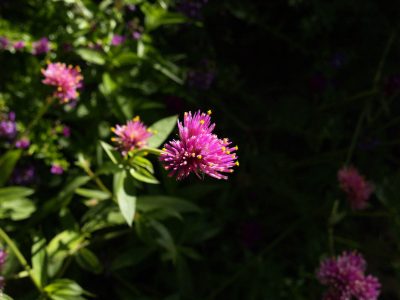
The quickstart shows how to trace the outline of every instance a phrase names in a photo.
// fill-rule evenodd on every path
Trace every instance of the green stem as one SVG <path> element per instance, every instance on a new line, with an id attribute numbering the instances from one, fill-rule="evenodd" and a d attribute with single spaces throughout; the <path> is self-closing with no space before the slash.
<path id="1" fill-rule="evenodd" d="M 364 120 L 364 118 L 366 114 L 366 110 L 364 107 L 364 109 L 361 113 L 357 122 L 357 123 L 352 139 L 347 155 L 345 162 L 345 165 L 348 165 L 350 162 L 356 145 L 359 135 L 361 131 L 362 124 Z"/>
<path id="2" fill-rule="evenodd" d="M 52 97 L 48 97 L 46 100 L 46 101 L 45 105 L 42 106 L 38 112 L 35 117 L 28 125 L 23 133 L 21 133 L 21 136 L 25 135 L 29 133 L 48 110 L 54 101 L 54 98 Z"/>
<path id="3" fill-rule="evenodd" d="M 88 164 L 83 164 L 82 167 L 84 170 L 92 180 L 94 180 L 97 185 L 101 190 L 110 195 L 110 197 L 113 197 L 113 193 L 109 190 L 98 176 L 93 172 Z"/>
<path id="4" fill-rule="evenodd" d="M 0 237 L 8 246 L 28 274 L 34 284 L 41 293 L 42 293 L 42 289 L 38 284 L 34 278 L 33 273 L 32 275 L 32 270 L 28 263 L 16 245 L 12 240 L 2 228 L 0 228 Z"/>
<path id="5" fill-rule="evenodd" d="M 381 58 L 379 62 L 377 70 L 375 76 L 373 80 L 373 86 L 376 87 L 379 83 L 380 80 L 382 76 L 382 71 L 387 58 L 390 50 L 396 38 L 397 32 L 395 29 L 391 34 L 387 42 Z"/>

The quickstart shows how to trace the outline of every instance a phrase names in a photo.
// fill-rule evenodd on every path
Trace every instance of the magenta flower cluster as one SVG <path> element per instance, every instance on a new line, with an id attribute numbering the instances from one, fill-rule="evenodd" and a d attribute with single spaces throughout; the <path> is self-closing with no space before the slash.
<path id="1" fill-rule="evenodd" d="M 152 135 L 151 131 L 141 122 L 139 117 L 134 118 L 123 125 L 117 125 L 110 130 L 117 136 L 110 139 L 117 144 L 117 147 L 121 153 L 125 156 L 131 151 L 135 149 L 139 149 L 147 145 L 147 141 Z"/>
<path id="2" fill-rule="evenodd" d="M 179 181 L 192 173 L 196 174 L 201 179 L 203 174 L 208 175 L 217 179 L 227 179 L 226 173 L 232 173 L 234 165 L 239 165 L 235 151 L 239 148 L 237 147 L 232 147 L 230 142 L 227 138 L 221 139 L 213 133 L 216 124 L 211 124 L 210 111 L 206 114 L 199 111 L 193 114 L 190 112 L 185 112 L 183 123 L 178 121 L 179 135 L 179 140 L 173 140 L 166 144 L 160 157 L 160 159 L 170 176 L 176 176 Z"/>
<path id="3" fill-rule="evenodd" d="M 352 167 L 344 167 L 338 171 L 338 180 L 341 188 L 346 194 L 351 207 L 354 210 L 360 210 L 366 208 L 368 203 L 367 202 L 374 190 L 374 186 L 370 182 L 366 181 L 364 177 L 360 174 L 356 168 Z"/>
<path id="4" fill-rule="evenodd" d="M 60 98 L 61 103 L 68 103 L 72 100 L 75 100 L 79 95 L 77 89 L 82 88 L 82 83 L 83 77 L 80 72 L 81 72 L 79 66 L 74 67 L 70 65 L 66 67 L 66 64 L 57 62 L 59 63 L 49 63 L 46 69 L 43 69 L 42 72 L 45 78 L 42 82 L 47 85 L 55 86 L 57 88 L 54 93 L 54 97 Z"/>
<path id="5" fill-rule="evenodd" d="M 377 300 L 380 293 L 380 284 L 377 278 L 371 275 L 365 275 L 366 268 L 367 264 L 362 255 L 356 252 L 344 252 L 341 256 L 326 259 L 322 261 L 318 270 L 317 271 L 317 277 L 321 284 L 328 286 L 328 290 L 323 299 L 326 300 L 350 300 L 354 299 L 359 300 Z"/>
<path id="6" fill-rule="evenodd" d="M 5 263 L 7 258 L 7 254 L 4 249 L 0 249 L 0 272 L 1 272 L 3 267 Z M 0 276 L 0 293 L 4 286 L 4 277 L 2 276 Z M 0 295 L 1 297 L 1 293 Z"/>

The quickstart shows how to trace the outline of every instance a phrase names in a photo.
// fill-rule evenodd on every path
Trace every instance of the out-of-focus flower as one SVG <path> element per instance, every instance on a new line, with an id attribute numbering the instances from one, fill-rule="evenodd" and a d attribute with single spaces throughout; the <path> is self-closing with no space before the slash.
<path id="1" fill-rule="evenodd" d="M 133 4 L 129 4 L 125 5 L 126 9 L 131 12 L 137 11 L 136 10 L 136 6 Z"/>
<path id="2" fill-rule="evenodd" d="M 138 116 L 123 125 L 117 125 L 111 128 L 112 132 L 116 135 L 116 137 L 112 137 L 112 141 L 116 143 L 118 149 L 123 155 L 127 155 L 132 150 L 141 148 L 147 145 L 147 141 L 152 135 L 151 131 L 141 122 Z"/>
<path id="3" fill-rule="evenodd" d="M 131 32 L 131 35 L 134 40 L 139 40 L 141 37 L 144 31 L 143 26 L 140 25 L 140 19 L 139 21 L 138 17 L 127 23 L 128 30 Z"/>
<path id="4" fill-rule="evenodd" d="M 223 173 L 232 173 L 234 165 L 239 165 L 235 151 L 239 148 L 237 147 L 232 147 L 230 141 L 226 138 L 221 140 L 212 132 L 216 124 L 211 124 L 210 111 L 206 114 L 199 111 L 193 115 L 191 112 L 185 113 L 183 123 L 178 121 L 179 135 L 180 140 L 173 140 L 166 144 L 160 157 L 160 159 L 170 176 L 176 176 L 179 181 L 192 173 L 196 174 L 200 179 L 205 174 L 218 179 L 228 179 Z"/>
<path id="5" fill-rule="evenodd" d="M 25 42 L 21 40 L 20 41 L 16 41 L 13 45 L 13 48 L 16 50 L 20 50 L 24 48 L 25 46 Z"/>
<path id="6" fill-rule="evenodd" d="M 64 173 L 64 170 L 62 166 L 56 163 L 53 163 L 50 170 L 51 173 L 56 175 L 60 175 Z"/>
<path id="7" fill-rule="evenodd" d="M 11 184 L 20 185 L 24 185 L 24 186 L 32 184 L 35 181 L 36 177 L 36 170 L 34 166 L 35 165 L 29 164 L 31 165 L 21 166 L 17 166 L 14 170 L 13 172 L 10 180 Z"/>
<path id="8" fill-rule="evenodd" d="M 196 19 L 200 19 L 202 16 L 202 11 L 203 7 L 207 4 L 208 0 L 179 0 L 176 6 L 177 10 L 184 14 L 185 15 L 189 18 Z"/>
<path id="9" fill-rule="evenodd" d="M 355 252 L 343 252 L 341 256 L 326 259 L 322 261 L 316 275 L 321 284 L 329 286 L 323 300 L 350 300 L 354 299 L 359 300 L 377 300 L 380 293 L 380 283 L 376 277 L 369 275 L 365 275 L 366 267 L 366 262 L 362 256 L 362 255 Z"/>
<path id="10" fill-rule="evenodd" d="M 65 125 L 64 126 L 62 130 L 62 133 L 64 137 L 70 137 L 71 133 L 71 131 L 70 127 L 69 127 Z"/>
<path id="11" fill-rule="evenodd" d="M 126 41 L 126 37 L 125 37 L 121 35 L 115 35 L 112 37 L 111 44 L 113 46 L 118 46 L 122 44 Z"/>
<path id="12" fill-rule="evenodd" d="M 364 177 L 360 174 L 356 168 L 352 167 L 344 167 L 338 171 L 338 179 L 341 189 L 345 192 L 350 203 L 351 208 L 354 210 L 360 210 L 366 208 L 368 203 L 367 202 L 370 196 L 374 192 L 374 187 L 371 182 L 366 181 Z"/>
<path id="13" fill-rule="evenodd" d="M 79 95 L 77 89 L 82 87 L 82 83 L 83 77 L 80 72 L 81 72 L 79 66 L 74 67 L 70 65 L 67 68 L 66 64 L 57 62 L 59 63 L 49 63 L 46 69 L 43 69 L 42 72 L 45 78 L 42 82 L 47 85 L 55 86 L 58 89 L 54 92 L 54 96 L 60 99 L 61 103 L 67 103 L 71 101 L 76 99 Z"/>
<path id="14" fill-rule="evenodd" d="M 32 46 L 34 55 L 39 55 L 44 54 L 50 51 L 50 45 L 49 40 L 45 37 L 44 37 L 39 40 L 35 42 L 33 42 Z"/>
<path id="15" fill-rule="evenodd" d="M 141 38 L 142 34 L 142 33 L 138 31 L 134 31 L 132 34 L 132 38 L 135 40 L 139 40 Z"/>
<path id="16" fill-rule="evenodd" d="M 22 137 L 22 138 L 16 141 L 15 143 L 15 147 L 21 149 L 26 149 L 30 146 L 30 142 L 29 138 L 25 137 Z"/>
<path id="17" fill-rule="evenodd" d="M 17 133 L 16 123 L 15 120 L 15 114 L 14 112 L 10 112 L 10 113 L 2 115 L 0 121 L 0 136 L 1 138 L 5 138 L 10 140 L 14 139 Z"/>
<path id="18" fill-rule="evenodd" d="M 0 37 L 0 49 L 7 49 L 8 45 L 9 47 L 9 42 L 8 38 L 4 37 Z"/>
<path id="19" fill-rule="evenodd" d="M 0 249 L 0 272 L 1 272 L 3 267 L 5 263 L 7 258 L 7 254 L 4 249 Z M 2 276 L 0 276 L 0 293 L 4 286 L 5 282 L 4 281 L 4 277 Z"/>

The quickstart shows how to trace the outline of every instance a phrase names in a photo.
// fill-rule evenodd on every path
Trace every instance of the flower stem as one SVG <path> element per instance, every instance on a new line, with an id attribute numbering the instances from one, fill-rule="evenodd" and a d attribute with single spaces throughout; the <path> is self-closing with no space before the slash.
<path id="1" fill-rule="evenodd" d="M 44 104 L 37 113 L 35 117 L 28 125 L 25 130 L 21 135 L 21 136 L 25 135 L 29 133 L 48 110 L 54 101 L 54 97 L 48 97 L 46 100 L 45 106 Z"/>
<path id="2" fill-rule="evenodd" d="M 34 279 L 32 272 L 32 270 L 25 258 L 19 250 L 15 243 L 12 240 L 2 228 L 0 228 L 0 237 L 8 246 L 28 274 L 32 281 L 39 291 L 41 293 L 42 293 L 42 289 Z"/>

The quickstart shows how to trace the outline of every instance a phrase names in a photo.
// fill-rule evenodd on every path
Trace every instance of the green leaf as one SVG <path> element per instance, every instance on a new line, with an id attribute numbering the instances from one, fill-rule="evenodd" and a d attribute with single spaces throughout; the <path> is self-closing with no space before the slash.
<path id="1" fill-rule="evenodd" d="M 175 127 L 176 125 L 178 116 L 174 115 L 160 120 L 155 123 L 149 127 L 152 131 L 154 135 L 150 137 L 148 141 L 148 146 L 151 148 L 157 148 L 162 145 L 162 144 L 168 137 Z"/>
<path id="2" fill-rule="evenodd" d="M 108 156 L 114 164 L 117 164 L 121 162 L 122 160 L 122 158 L 118 151 L 117 151 L 110 145 L 102 141 L 100 141 L 100 143 L 102 147 Z"/>
<path id="3" fill-rule="evenodd" d="M 132 226 L 136 208 L 136 196 L 132 194 L 130 190 L 128 194 L 129 183 L 127 173 L 125 171 L 114 174 L 114 193 L 116 196 L 119 208 L 128 225 Z M 131 188 L 134 186 L 132 184 Z"/>
<path id="4" fill-rule="evenodd" d="M 153 30 L 162 25 L 180 24 L 187 22 L 187 18 L 183 15 L 178 13 L 173 13 L 169 12 L 165 9 L 155 4 L 153 5 L 149 3 L 145 3 L 140 7 L 144 13 L 146 17 L 145 19 L 146 29 L 149 31 Z"/>
<path id="5" fill-rule="evenodd" d="M 4 202 L 5 201 L 14 200 L 22 198 L 24 198 L 33 194 L 34 190 L 29 188 L 16 186 L 11 186 L 13 187 L 8 187 L 0 188 L 0 203 Z"/>
<path id="6" fill-rule="evenodd" d="M 16 150 L 10 150 L 5 153 L 1 158 L 0 156 L 0 186 L 2 186 L 7 182 L 13 171 L 15 166 L 19 159 L 22 153 L 22 149 L 18 149 Z"/>
<path id="7" fill-rule="evenodd" d="M 1 292 L 0 291 L 0 296 L 1 298 L 0 299 L 3 300 L 12 300 L 14 299 L 9 296 Z"/>
<path id="8" fill-rule="evenodd" d="M 90 63 L 101 65 L 102 65 L 105 63 L 105 59 L 103 55 L 97 51 L 95 50 L 85 48 L 81 48 L 81 49 L 76 50 L 76 53 L 84 60 Z"/>
<path id="9" fill-rule="evenodd" d="M 82 235 L 75 231 L 67 230 L 56 235 L 50 242 L 47 247 L 48 259 L 48 273 L 50 277 L 54 276 L 60 269 L 64 261 L 68 256 L 73 254 L 78 249 L 85 239 Z"/>
<path id="10" fill-rule="evenodd" d="M 79 195 L 90 199 L 105 200 L 110 198 L 111 196 L 110 194 L 101 190 L 93 189 L 92 189 L 79 188 L 75 190 L 75 193 Z"/>
<path id="11" fill-rule="evenodd" d="M 26 198 L 21 198 L 19 199 L 9 199 L 5 201 L 1 201 L 0 204 L 0 219 L 9 218 L 15 221 L 22 220 L 27 218 L 32 215 L 33 211 L 34 213 L 36 209 L 36 207 L 32 201 Z"/>
<path id="12" fill-rule="evenodd" d="M 145 169 L 141 168 L 133 169 L 134 168 L 130 169 L 130 173 L 132 176 L 134 178 L 142 182 L 148 183 L 151 184 L 159 184 L 159 181 L 149 172 Z"/>
<path id="13" fill-rule="evenodd" d="M 77 263 L 84 269 L 88 271 L 93 273 L 98 274 L 102 272 L 103 268 L 99 260 L 95 254 L 93 252 L 86 248 L 82 248 L 76 253 L 75 258 Z"/>
<path id="14" fill-rule="evenodd" d="M 135 266 L 146 258 L 151 254 L 152 254 L 154 250 L 150 247 L 146 246 L 137 246 L 124 253 L 119 253 L 114 260 L 111 265 L 111 270 L 113 271 L 117 271 L 124 268 L 129 267 Z"/>
<path id="15" fill-rule="evenodd" d="M 69 279 L 56 279 L 50 284 L 45 287 L 44 290 L 47 294 L 52 300 L 78 300 L 85 299 L 81 295 L 86 292 L 83 290 L 81 286 L 74 281 Z"/>
<path id="16" fill-rule="evenodd" d="M 160 237 L 156 238 L 156 242 L 167 251 L 167 256 L 166 254 L 165 258 L 170 259 L 174 262 L 176 262 L 178 252 L 174 241 L 172 236 L 167 228 L 163 224 L 159 222 L 154 220 L 150 220 L 149 222 L 152 227 L 158 232 L 159 236 Z"/>
<path id="17" fill-rule="evenodd" d="M 43 238 L 36 237 L 35 236 L 34 241 L 32 248 L 32 275 L 33 279 L 37 284 L 37 285 L 41 287 L 44 286 L 47 280 L 47 261 L 46 244 L 46 240 Z"/>
<path id="18" fill-rule="evenodd" d="M 105 96 L 109 96 L 117 89 L 117 85 L 112 79 L 109 73 L 104 73 L 102 77 L 102 82 L 99 88 L 100 88 L 100 90 Z"/>
<path id="19" fill-rule="evenodd" d="M 113 65 L 117 67 L 131 65 L 136 64 L 139 60 L 139 58 L 137 54 L 132 52 L 125 52 L 123 53 L 122 53 L 113 58 L 113 62 L 112 60 Z"/>

